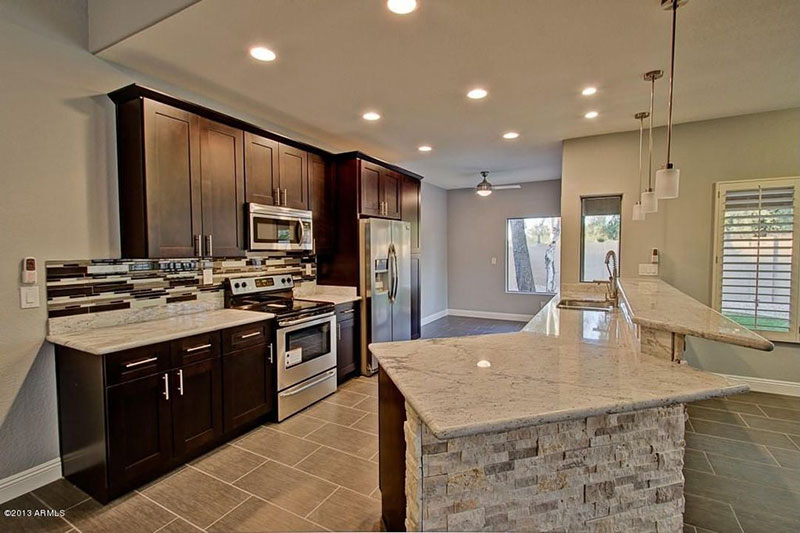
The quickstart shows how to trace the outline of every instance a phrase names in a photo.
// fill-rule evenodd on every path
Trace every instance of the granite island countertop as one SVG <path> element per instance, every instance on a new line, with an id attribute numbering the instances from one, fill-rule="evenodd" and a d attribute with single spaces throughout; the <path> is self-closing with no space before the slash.
<path id="1" fill-rule="evenodd" d="M 633 326 L 621 310 L 606 312 L 557 308 L 558 294 L 518 333 L 371 344 L 370 350 L 411 406 L 439 439 L 446 439 L 480 433 L 504 431 L 526 426 L 567 420 L 608 413 L 618 413 L 741 393 L 748 390 L 747 385 L 732 385 L 725 378 L 681 364 L 641 354 Z M 587 298 L 597 297 L 596 289 L 585 288 Z M 579 296 L 580 289 L 570 288 L 569 297 Z"/>
<path id="2" fill-rule="evenodd" d="M 217 310 L 181 315 L 164 319 L 91 329 L 72 333 L 49 335 L 45 339 L 52 343 L 97 355 L 101 355 L 176 339 L 198 334 L 267 320 L 274 318 L 275 314 L 233 309 L 221 309 Z"/>

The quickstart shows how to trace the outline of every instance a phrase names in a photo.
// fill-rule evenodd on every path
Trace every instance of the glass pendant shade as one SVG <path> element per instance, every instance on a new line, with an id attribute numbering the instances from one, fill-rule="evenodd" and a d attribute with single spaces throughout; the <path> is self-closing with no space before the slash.
<path id="1" fill-rule="evenodd" d="M 654 191 L 649 189 L 641 194 L 641 203 L 642 209 L 644 213 L 656 213 L 658 209 L 658 200 Z"/>
<path id="2" fill-rule="evenodd" d="M 642 203 L 637 201 L 633 207 L 632 220 L 636 221 L 640 221 L 645 220 L 645 214 L 642 208 Z"/>
<path id="3" fill-rule="evenodd" d="M 655 192 L 658 199 L 671 199 L 678 198 L 679 192 L 680 170 L 676 168 L 673 168 L 672 164 L 668 164 L 667 168 L 658 170 L 655 176 L 656 181 L 655 186 Z"/>

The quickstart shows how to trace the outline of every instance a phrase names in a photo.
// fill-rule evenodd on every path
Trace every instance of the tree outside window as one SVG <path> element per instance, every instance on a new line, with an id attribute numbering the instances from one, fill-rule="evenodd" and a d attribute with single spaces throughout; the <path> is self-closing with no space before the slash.
<path id="1" fill-rule="evenodd" d="M 507 218 L 506 292 L 553 294 L 559 290 L 560 280 L 560 217 Z"/>
<path id="2" fill-rule="evenodd" d="M 613 250 L 619 259 L 620 252 L 621 196 L 607 196 L 605 197 L 588 197 L 582 198 L 581 272 L 580 282 L 587 282 L 608 279 L 608 272 L 605 265 L 605 257 L 608 251 Z"/>

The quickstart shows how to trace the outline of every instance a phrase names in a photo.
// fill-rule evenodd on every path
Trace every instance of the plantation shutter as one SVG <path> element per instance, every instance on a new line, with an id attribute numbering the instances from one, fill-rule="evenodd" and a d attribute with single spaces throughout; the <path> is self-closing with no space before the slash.
<path id="1" fill-rule="evenodd" d="M 798 188 L 798 178 L 724 183 L 718 187 L 716 273 L 717 307 L 723 315 L 746 327 L 763 333 L 778 340 L 795 340 L 797 336 L 797 324 Z"/>

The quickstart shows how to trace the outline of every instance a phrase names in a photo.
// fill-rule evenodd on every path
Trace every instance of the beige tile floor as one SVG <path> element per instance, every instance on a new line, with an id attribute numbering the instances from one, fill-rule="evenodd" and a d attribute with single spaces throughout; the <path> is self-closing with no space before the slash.
<path id="1" fill-rule="evenodd" d="M 375 531 L 380 529 L 380 495 L 378 489 L 377 378 L 358 377 L 345 383 L 334 395 L 281 423 L 268 423 L 104 507 L 63 479 L 3 504 L 0 510 L 16 509 L 64 511 L 63 516 L 0 517 L 0 531 L 41 532 L 109 532 L 176 533 L 202 530 L 210 532 L 255 531 Z"/>

